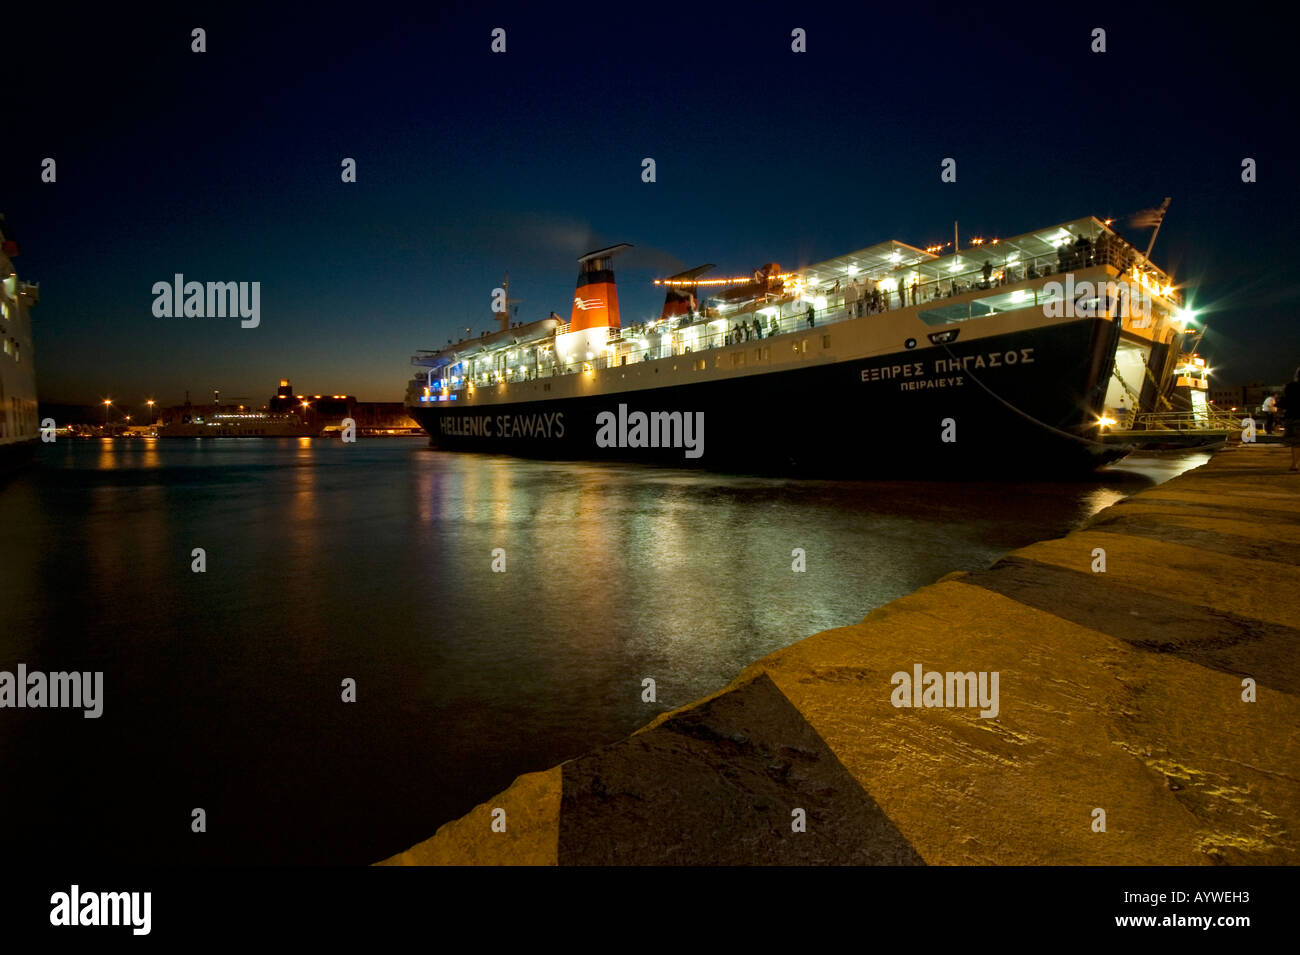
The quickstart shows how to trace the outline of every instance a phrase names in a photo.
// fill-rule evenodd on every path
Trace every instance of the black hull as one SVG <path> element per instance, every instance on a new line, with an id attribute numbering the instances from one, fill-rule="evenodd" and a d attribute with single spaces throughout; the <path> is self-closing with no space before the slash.
<path id="1" fill-rule="evenodd" d="M 933 478 L 1086 472 L 1123 455 L 1128 449 L 1091 442 L 1115 351 L 1116 329 L 1110 321 L 1083 321 L 872 358 L 802 366 L 793 369 L 626 392 L 501 404 L 445 405 L 410 407 L 437 449 L 484 452 L 550 459 L 631 461 L 714 470 L 847 477 L 906 475 Z M 621 404 L 632 412 L 703 412 L 703 454 L 690 458 L 683 447 L 601 447 L 597 416 L 606 411 L 617 415 Z"/>

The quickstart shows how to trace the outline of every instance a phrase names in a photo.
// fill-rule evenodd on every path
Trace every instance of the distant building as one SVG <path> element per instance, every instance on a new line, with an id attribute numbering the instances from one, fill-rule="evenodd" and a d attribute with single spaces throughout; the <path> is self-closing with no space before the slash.
<path id="1" fill-rule="evenodd" d="M 1229 387 L 1217 387 L 1211 390 L 1211 397 L 1216 407 L 1225 410 L 1234 408 L 1246 413 L 1257 414 L 1266 395 L 1272 394 L 1280 396 L 1285 385 L 1267 385 L 1257 380 L 1244 385 Z"/>
<path id="2" fill-rule="evenodd" d="M 268 407 L 270 411 L 291 411 L 302 415 L 306 421 L 324 431 L 340 429 L 345 418 L 352 418 L 361 434 L 385 432 L 420 434 L 420 426 L 407 412 L 403 402 L 362 402 L 352 395 L 294 394 L 289 379 L 282 379 L 275 395 L 270 399 Z"/>
<path id="3" fill-rule="evenodd" d="M 336 423 L 346 417 L 351 417 L 357 398 L 347 395 L 295 394 L 288 379 L 282 379 L 275 395 L 269 400 L 268 409 L 273 412 L 282 412 L 289 411 L 318 419 L 324 424 Z"/>
<path id="4" fill-rule="evenodd" d="M 359 430 L 364 433 L 375 432 L 422 433 L 421 427 L 409 414 L 403 402 L 357 402 L 354 408 L 354 416 Z"/>
<path id="5" fill-rule="evenodd" d="M 422 433 L 418 423 L 408 415 L 402 402 L 360 402 L 352 395 L 296 394 L 288 379 L 282 379 L 275 394 L 261 407 L 240 402 L 239 398 L 224 400 L 214 391 L 211 402 L 197 404 L 190 401 L 188 391 L 184 404 L 159 409 L 158 416 L 162 424 L 187 425 L 196 420 L 206 420 L 215 415 L 248 412 L 290 413 L 299 417 L 316 434 L 342 429 L 344 419 L 351 418 L 355 421 L 358 434 Z M 59 412 L 55 418 L 60 422 L 81 422 L 101 426 L 104 422 L 104 408 L 99 405 L 89 406 L 47 405 Z M 130 424 L 122 419 L 120 410 L 115 410 L 110 417 L 121 429 Z"/>
<path id="6" fill-rule="evenodd" d="M 1245 407 L 1244 389 L 1238 385 L 1233 387 L 1215 387 L 1211 389 L 1210 394 L 1211 400 L 1216 407 L 1222 410 Z"/>

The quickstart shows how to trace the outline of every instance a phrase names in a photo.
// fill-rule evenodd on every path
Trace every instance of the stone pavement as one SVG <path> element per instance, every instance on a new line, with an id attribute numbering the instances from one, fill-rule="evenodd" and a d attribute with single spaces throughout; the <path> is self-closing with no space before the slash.
<path id="1" fill-rule="evenodd" d="M 546 771 L 520 776 L 509 789 L 385 864 L 1006 864 L 1300 864 L 1300 474 L 1288 473 L 1289 451 L 1282 447 L 1244 445 L 1218 454 L 1206 465 L 1106 509 L 1079 532 L 1017 550 L 984 572 L 953 575 L 880 608 L 855 625 L 819 633 L 756 661 L 718 694 L 663 715 L 632 736 Z M 977 705 L 894 705 L 900 701 L 923 703 L 922 689 L 896 690 L 895 674 L 913 675 L 918 664 L 924 672 L 998 674 L 996 716 Z M 942 680 L 930 701 L 960 703 L 961 680 Z M 505 810 L 505 832 L 493 831 L 493 809 Z"/>

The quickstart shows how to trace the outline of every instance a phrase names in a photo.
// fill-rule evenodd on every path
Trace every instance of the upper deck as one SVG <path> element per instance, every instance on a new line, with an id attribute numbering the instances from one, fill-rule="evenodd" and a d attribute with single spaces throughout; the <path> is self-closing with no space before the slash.
<path id="1" fill-rule="evenodd" d="M 675 319 L 658 319 L 613 329 L 602 352 L 556 353 L 568 325 L 549 319 L 468 340 L 438 352 L 414 356 L 411 363 L 428 370 L 413 382 L 413 401 L 447 400 L 467 387 L 506 384 L 724 348 L 752 338 L 769 338 L 884 312 L 909 309 L 927 326 L 936 328 L 1000 313 L 1047 306 L 1067 294 L 1061 277 L 1076 274 L 1099 281 L 1115 278 L 1140 286 L 1160 314 L 1150 323 L 1124 321 L 1127 334 L 1150 339 L 1162 325 L 1161 318 L 1179 314 L 1182 300 L 1169 276 L 1097 218 L 1087 216 L 1007 239 L 976 241 L 955 253 L 920 249 L 892 239 L 755 284 L 754 294 L 717 295 L 697 311 Z"/>

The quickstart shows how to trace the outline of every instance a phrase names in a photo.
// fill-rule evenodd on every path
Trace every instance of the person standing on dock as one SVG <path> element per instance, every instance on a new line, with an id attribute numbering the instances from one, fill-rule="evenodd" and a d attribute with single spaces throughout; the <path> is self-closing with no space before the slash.
<path id="1" fill-rule="evenodd" d="M 1292 381 L 1285 386 L 1282 397 L 1282 408 L 1284 423 L 1284 442 L 1291 448 L 1291 471 L 1300 470 L 1300 367 L 1298 367 Z"/>
<path id="2" fill-rule="evenodd" d="M 1277 410 L 1276 395 L 1270 394 L 1265 397 L 1261 406 L 1261 412 L 1265 420 L 1264 430 L 1266 434 L 1271 434 L 1274 428 L 1275 414 Z"/>

